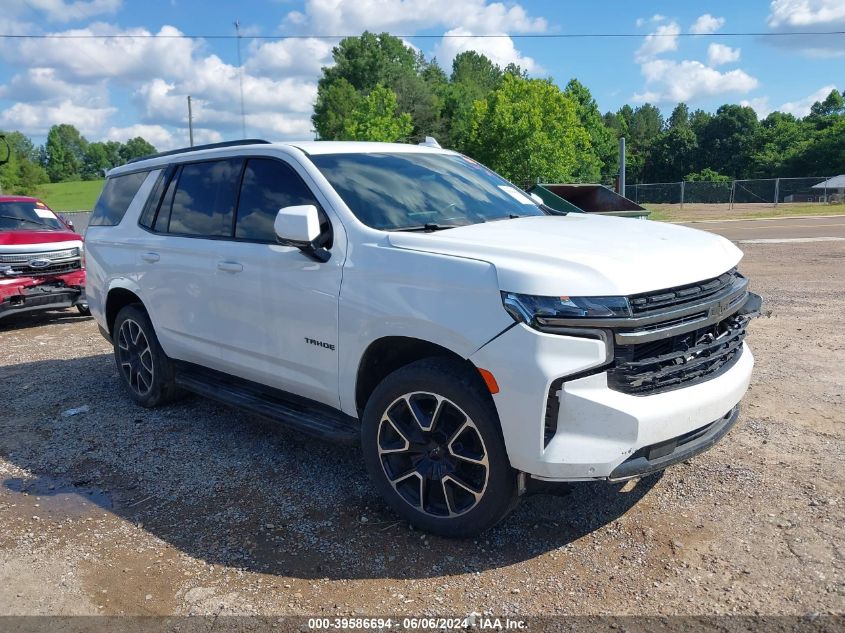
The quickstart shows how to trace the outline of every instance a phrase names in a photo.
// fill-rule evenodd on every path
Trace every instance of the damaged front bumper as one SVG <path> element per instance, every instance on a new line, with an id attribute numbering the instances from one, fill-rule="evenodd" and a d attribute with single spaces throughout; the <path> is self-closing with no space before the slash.
<path id="1" fill-rule="evenodd" d="M 17 314 L 36 311 L 60 309 L 76 306 L 87 308 L 87 302 L 84 291 L 85 275 L 83 270 L 70 274 L 48 278 L 17 278 L 0 280 L 0 319 Z"/>

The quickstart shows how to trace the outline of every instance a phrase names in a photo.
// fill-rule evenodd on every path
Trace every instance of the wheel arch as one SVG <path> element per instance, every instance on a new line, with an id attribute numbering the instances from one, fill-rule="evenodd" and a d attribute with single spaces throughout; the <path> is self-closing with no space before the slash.
<path id="1" fill-rule="evenodd" d="M 131 290 L 123 287 L 114 287 L 109 290 L 106 298 L 105 307 L 105 315 L 107 330 L 110 336 L 114 336 L 114 324 L 117 316 L 121 309 L 128 305 L 136 303 L 143 305 L 143 302 L 137 294 Z"/>
<path id="2" fill-rule="evenodd" d="M 444 346 L 422 339 L 404 336 L 384 336 L 370 343 L 361 357 L 356 375 L 355 392 L 355 403 L 359 418 L 375 388 L 390 374 L 399 369 L 414 362 L 429 358 L 450 358 L 464 365 L 477 379 L 480 386 L 485 389 L 484 382 L 474 363 Z"/>

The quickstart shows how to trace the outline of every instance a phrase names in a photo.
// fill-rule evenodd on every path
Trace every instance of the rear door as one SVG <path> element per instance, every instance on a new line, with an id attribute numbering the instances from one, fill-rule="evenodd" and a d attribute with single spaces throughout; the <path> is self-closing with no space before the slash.
<path id="1" fill-rule="evenodd" d="M 216 311 L 220 290 L 217 285 L 217 262 L 226 258 L 225 252 L 232 236 L 235 207 L 244 160 L 227 158 L 223 159 L 181 164 L 173 169 L 155 213 L 149 215 L 149 238 L 138 252 L 139 282 L 158 337 L 166 353 L 172 357 L 216 368 L 221 366 L 220 341 L 221 337 L 220 316 Z"/>
<path id="2" fill-rule="evenodd" d="M 233 241 L 216 254 L 214 266 L 214 291 L 209 300 L 219 332 L 217 340 L 227 372 L 338 407 L 338 363 L 337 359 L 338 307 L 345 238 L 339 223 L 331 225 L 315 188 L 306 183 L 307 175 L 299 173 L 293 164 L 271 157 L 249 157 L 245 166 L 236 217 Z M 324 235 L 331 236 L 329 262 L 315 262 L 296 248 L 278 245 L 273 227 L 276 214 L 281 207 L 313 203 L 320 209 Z"/>

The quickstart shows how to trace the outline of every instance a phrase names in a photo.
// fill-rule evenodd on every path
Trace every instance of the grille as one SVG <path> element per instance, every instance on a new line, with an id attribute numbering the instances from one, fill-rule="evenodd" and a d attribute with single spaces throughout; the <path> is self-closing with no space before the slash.
<path id="1" fill-rule="evenodd" d="M 0 264 L 25 264 L 34 259 L 42 259 L 59 260 L 75 258 L 79 257 L 79 248 L 73 248 L 71 249 L 41 252 L 5 254 L 0 254 Z"/>
<path id="2" fill-rule="evenodd" d="M 654 342 L 635 345 L 616 345 L 614 365 L 608 371 L 608 385 L 615 390 L 635 395 L 652 394 L 687 386 L 710 379 L 730 368 L 739 358 L 749 319 L 742 315 L 733 315 L 714 325 Z"/>
<path id="3" fill-rule="evenodd" d="M 656 310 L 678 307 L 703 300 L 719 293 L 730 286 L 738 279 L 743 278 L 738 271 L 734 268 L 718 277 L 695 283 L 668 289 L 631 296 L 629 300 L 633 315 L 638 316 Z"/>
<path id="4" fill-rule="evenodd" d="M 63 274 L 75 271 L 81 269 L 81 260 L 71 261 L 72 262 L 55 263 L 43 268 L 31 268 L 28 266 L 12 266 L 13 273 L 31 277 L 49 275 Z"/>

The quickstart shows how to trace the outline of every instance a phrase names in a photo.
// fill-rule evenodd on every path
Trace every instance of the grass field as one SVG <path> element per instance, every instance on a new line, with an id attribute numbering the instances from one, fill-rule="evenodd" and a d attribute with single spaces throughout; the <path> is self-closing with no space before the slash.
<path id="1" fill-rule="evenodd" d="M 91 211 L 103 186 L 103 180 L 51 183 L 39 185 L 33 195 L 41 199 L 54 211 Z"/>
<path id="2" fill-rule="evenodd" d="M 807 203 L 783 203 L 775 207 L 770 204 L 751 204 L 735 205 L 731 210 L 728 204 L 686 204 L 682 210 L 679 205 L 643 205 L 651 211 L 649 219 L 661 221 L 678 222 L 687 222 L 703 220 L 747 219 L 776 217 L 818 215 L 845 215 L 845 205 L 841 204 Z"/>

